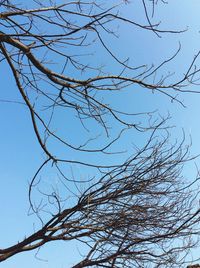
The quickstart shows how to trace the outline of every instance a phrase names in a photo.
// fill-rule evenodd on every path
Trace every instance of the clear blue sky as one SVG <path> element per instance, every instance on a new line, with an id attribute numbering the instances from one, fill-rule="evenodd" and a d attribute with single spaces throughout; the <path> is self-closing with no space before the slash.
<path id="1" fill-rule="evenodd" d="M 23 238 L 25 234 L 29 235 L 34 228 L 36 220 L 33 216 L 27 216 L 28 208 L 28 183 L 35 170 L 39 165 L 44 156 L 37 142 L 33 132 L 29 114 L 26 108 L 23 104 L 5 102 L 2 100 L 14 100 L 21 101 L 8 67 L 4 63 L 0 65 L 1 70 L 0 113 L 0 138 L 1 142 L 0 147 L 0 209 L 1 213 L 0 228 L 1 245 L 8 246 Z M 137 65 L 148 64 L 152 63 L 157 64 L 169 57 L 177 50 L 180 41 L 182 46 L 182 50 L 175 60 L 162 70 L 166 73 L 169 71 L 175 72 L 174 77 L 185 72 L 191 61 L 194 54 L 200 50 L 200 19 L 199 15 L 200 3 L 198 0 L 177 0 L 159 6 L 155 13 L 155 20 L 164 22 L 161 27 L 167 29 L 175 29 L 180 30 L 188 27 L 187 32 L 177 35 L 166 34 L 159 38 L 151 32 L 147 32 L 140 30 L 136 30 L 121 24 L 119 30 L 121 38 L 111 41 L 109 45 L 117 55 L 121 55 L 122 59 L 127 57 L 131 57 L 131 62 Z M 124 100 L 118 98 L 114 99 L 115 105 L 122 109 L 126 106 L 127 109 L 134 107 L 135 111 L 146 111 L 159 110 L 160 114 L 165 114 L 170 113 L 172 117 L 170 124 L 176 126 L 173 130 L 172 139 L 180 138 L 182 134 L 182 128 L 184 128 L 188 142 L 190 134 L 192 139 L 192 146 L 191 151 L 194 155 L 200 153 L 200 141 L 199 137 L 200 127 L 200 95 L 184 94 L 179 97 L 187 107 L 184 108 L 176 102 L 171 103 L 170 99 L 165 96 L 158 93 L 153 94 L 146 89 L 136 88 L 127 88 L 124 92 Z M 5 268 L 34 268 L 65 268 L 70 267 L 70 264 L 77 261 L 78 251 L 83 250 L 74 243 L 57 242 L 46 246 L 40 250 L 38 255 L 41 259 L 48 260 L 48 262 L 37 260 L 34 256 L 35 252 L 23 253 L 15 256 L 0 265 Z M 128 17 L 136 17 L 138 21 L 144 21 L 140 6 L 137 1 L 129 1 L 133 3 L 126 6 L 123 10 L 124 15 Z M 93 60 L 101 60 L 106 65 L 109 61 L 109 57 L 101 59 L 101 51 L 99 49 L 94 53 Z M 45 181 L 47 188 L 51 181 L 56 182 L 56 173 L 50 169 L 48 175 L 48 180 Z M 187 176 L 193 178 L 196 174 L 195 165 L 191 164 L 186 173 Z M 138 135 L 133 136 L 133 142 L 139 144 L 143 144 L 143 139 Z M 75 125 L 73 128 L 73 138 L 79 140 L 78 130 Z M 112 70 L 115 71 L 115 65 L 112 65 Z M 62 125 L 63 121 L 61 120 L 58 125 Z M 128 136 L 131 144 L 131 136 Z M 123 148 L 123 142 L 120 146 Z M 196 250 L 193 255 L 196 256 Z M 73 122 L 69 123 L 73 126 Z M 81 169 L 77 172 L 81 173 Z"/>

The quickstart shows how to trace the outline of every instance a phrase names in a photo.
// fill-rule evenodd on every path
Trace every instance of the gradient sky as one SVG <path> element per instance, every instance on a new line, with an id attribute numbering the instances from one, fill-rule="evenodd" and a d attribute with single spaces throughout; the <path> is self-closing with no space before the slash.
<path id="1" fill-rule="evenodd" d="M 0 147 L 0 195 L 1 199 L 0 208 L 1 213 L 0 228 L 1 245 L 8 246 L 23 238 L 25 234 L 30 234 L 34 227 L 35 217 L 31 216 L 27 217 L 29 207 L 27 190 L 29 181 L 35 170 L 40 164 L 44 156 L 38 144 L 34 135 L 28 112 L 25 106 L 20 103 L 10 103 L 7 101 L 22 101 L 17 91 L 9 69 L 3 62 L 0 66 L 1 72 L 0 115 L 0 138 L 1 142 Z M 186 32 L 178 35 L 166 34 L 159 38 L 151 32 L 146 32 L 139 29 L 130 28 L 125 25 L 120 25 L 119 31 L 121 37 L 115 41 L 111 40 L 109 44 L 115 53 L 123 58 L 130 57 L 132 63 L 137 65 L 148 64 L 158 64 L 167 58 L 171 57 L 178 48 L 180 42 L 182 47 L 181 51 L 175 59 L 162 70 L 166 74 L 170 71 L 175 72 L 174 76 L 175 78 L 186 71 L 195 54 L 200 50 L 200 19 L 199 15 L 200 7 L 200 2 L 197 0 L 172 0 L 168 4 L 163 4 L 156 8 L 155 15 L 155 21 L 163 21 L 161 28 L 181 30 L 188 28 Z M 196 94 L 183 94 L 178 97 L 184 104 L 186 108 L 175 102 L 172 103 L 170 99 L 159 93 L 152 94 L 148 89 L 135 88 L 133 89 L 127 89 L 124 93 L 124 100 L 116 98 L 115 104 L 122 109 L 126 106 L 127 109 L 134 107 L 136 111 L 147 111 L 158 110 L 160 114 L 165 115 L 170 114 L 172 118 L 169 125 L 177 126 L 172 130 L 172 139 L 182 139 L 182 129 L 184 129 L 186 136 L 186 140 L 190 143 L 190 135 L 192 140 L 191 154 L 200 154 L 200 95 Z M 74 262 L 78 261 L 77 248 L 76 243 L 71 243 L 57 242 L 46 246 L 40 250 L 38 257 L 46 261 L 37 260 L 34 256 L 35 252 L 24 253 L 19 254 L 4 262 L 0 266 L 6 268 L 25 267 L 34 268 L 67 268 Z M 144 22 L 144 18 L 141 7 L 138 0 L 126 5 L 123 9 L 123 13 L 129 18 L 133 17 L 139 21 Z M 196 169 L 194 163 L 191 163 L 185 172 L 187 177 L 192 178 L 196 177 Z M 139 144 L 143 144 L 143 138 L 136 134 L 133 142 Z M 56 180 L 56 174 L 49 169 L 48 179 L 54 181 Z M 94 54 L 94 61 L 101 58 L 100 50 Z M 78 134 L 74 126 L 74 138 L 79 139 Z M 103 59 L 103 64 L 109 62 L 109 57 Z M 194 250 L 193 255 L 197 256 L 197 250 Z M 200 86 L 195 87 L 200 91 Z M 198 166 L 199 161 L 197 158 L 196 162 Z M 113 64 L 113 72 L 116 66 Z M 123 143 L 119 146 L 123 147 Z M 46 181 L 47 184 L 51 182 Z M 198 63 L 200 67 L 200 61 Z"/>

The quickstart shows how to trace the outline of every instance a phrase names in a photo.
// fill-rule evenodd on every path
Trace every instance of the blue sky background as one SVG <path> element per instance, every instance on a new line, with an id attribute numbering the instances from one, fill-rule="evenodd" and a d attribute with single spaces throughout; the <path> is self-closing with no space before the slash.
<path id="1" fill-rule="evenodd" d="M 1 213 L 0 228 L 1 245 L 8 246 L 23 238 L 25 234 L 30 234 L 37 222 L 34 216 L 27 216 L 29 207 L 27 190 L 30 179 L 36 169 L 40 164 L 44 156 L 34 136 L 29 114 L 26 107 L 22 104 L 5 102 L 5 100 L 21 101 L 8 67 L 4 63 L 0 65 L 1 70 L 0 113 L 0 183 L 0 195 L 1 199 L 0 208 Z M 162 20 L 161 28 L 182 30 L 188 27 L 188 31 L 178 35 L 166 34 L 159 38 L 154 33 L 128 27 L 124 24 L 119 26 L 120 38 L 109 41 L 109 45 L 115 53 L 123 58 L 130 57 L 132 63 L 138 65 L 154 63 L 158 64 L 174 54 L 181 42 L 182 49 L 177 58 L 163 69 L 164 74 L 170 70 L 175 72 L 174 79 L 186 71 L 195 54 L 200 50 L 200 19 L 199 14 L 200 4 L 198 0 L 183 1 L 176 0 L 159 6 L 155 11 L 155 21 Z M 148 111 L 157 110 L 163 115 L 171 114 L 170 125 L 176 126 L 172 132 L 172 140 L 182 138 L 182 128 L 184 128 L 188 142 L 190 142 L 190 134 L 192 139 L 191 154 L 200 154 L 200 141 L 199 137 L 200 127 L 200 94 L 183 94 L 178 98 L 183 101 L 186 107 L 184 108 L 176 102 L 171 103 L 170 99 L 159 93 L 152 94 L 149 90 L 135 87 L 124 90 L 123 99 L 118 97 L 114 98 L 114 104 L 122 109 L 133 109 L 137 111 Z M 66 268 L 78 260 L 79 251 L 84 251 L 83 247 L 78 249 L 77 243 L 56 242 L 45 246 L 40 250 L 38 257 L 47 261 L 41 261 L 36 259 L 33 252 L 19 254 L 4 262 L 0 266 L 7 268 L 21 267 L 60 268 Z M 126 16 L 136 18 L 139 22 L 143 22 L 144 18 L 139 1 L 132 1 L 132 4 L 124 6 L 123 12 Z M 68 116 L 66 130 L 71 130 L 74 140 L 80 141 L 79 131 L 76 124 Z M 142 145 L 145 137 L 134 133 L 127 136 L 128 142 Z M 100 49 L 95 51 L 92 60 L 110 64 L 110 58 L 102 58 Z M 44 183 L 46 187 L 57 180 L 55 171 L 48 169 L 48 178 Z M 196 176 L 196 169 L 194 163 L 184 170 L 187 177 L 192 178 Z M 59 113 L 57 117 L 59 126 L 63 126 L 63 119 Z M 83 176 L 84 171 L 79 169 L 77 172 Z M 111 64 L 111 71 L 115 70 L 116 66 Z M 123 142 L 118 146 L 123 148 Z M 192 255 L 197 256 L 196 250 Z M 199 85 L 195 88 L 200 91 Z"/>

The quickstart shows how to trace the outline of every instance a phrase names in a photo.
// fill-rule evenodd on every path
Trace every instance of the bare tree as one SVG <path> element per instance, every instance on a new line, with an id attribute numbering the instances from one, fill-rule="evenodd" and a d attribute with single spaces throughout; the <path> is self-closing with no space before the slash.
<path id="1" fill-rule="evenodd" d="M 184 75 L 177 82 L 170 77 L 160 75 L 156 82 L 155 76 L 163 66 L 174 60 L 181 47 L 171 57 L 155 67 L 134 66 L 127 60 L 117 56 L 109 46 L 108 35 L 112 42 L 118 33 L 114 30 L 118 24 L 128 24 L 133 30 L 137 28 L 159 36 L 166 33 L 173 34 L 181 34 L 182 30 L 162 30 L 159 24 L 151 22 L 149 12 L 164 1 L 149 1 L 141 0 L 147 25 L 141 24 L 122 15 L 119 10 L 129 1 L 125 1 L 118 6 L 116 1 L 109 1 L 103 4 L 99 1 L 68 1 L 64 3 L 49 1 L 16 2 L 7 0 L 0 2 L 0 41 L 1 63 L 9 66 L 17 88 L 30 114 L 34 132 L 41 148 L 45 155 L 45 159 L 29 183 L 29 198 L 31 211 L 39 218 L 41 224 L 37 231 L 23 240 L 7 248 L 0 249 L 0 262 L 22 252 L 37 249 L 52 241 L 61 240 L 67 241 L 77 240 L 89 250 L 81 261 L 72 267 L 178 267 L 185 262 L 184 256 L 197 242 L 192 240 L 193 235 L 198 234 L 199 210 L 196 206 L 198 198 L 198 190 L 193 188 L 198 179 L 188 182 L 181 175 L 183 165 L 189 160 L 188 147 L 183 143 L 170 145 L 170 137 L 165 118 L 155 119 L 155 114 L 150 112 L 131 113 L 115 108 L 111 98 L 126 88 L 139 87 L 152 91 L 157 91 L 180 103 L 176 96 L 177 92 L 193 92 L 187 86 L 196 83 L 199 71 L 195 65 L 199 55 L 195 56 Z M 148 133 L 149 137 L 142 147 L 136 148 L 125 153 L 126 159 L 122 158 L 120 153 L 116 150 L 125 131 L 137 131 L 143 133 Z M 59 179 L 65 190 L 61 196 L 56 190 L 52 192 L 39 190 L 39 174 L 50 166 L 58 172 Z M 59 112 L 80 124 L 80 144 L 73 139 L 73 131 L 66 135 L 61 126 L 55 133 L 55 126 Z M 68 168 L 74 165 L 84 168 L 84 175 L 88 168 L 95 175 L 82 180 Z M 100 54 L 107 57 L 116 67 L 114 72 L 109 72 L 109 65 L 104 67 L 99 59 L 95 60 L 95 49 Z M 34 201 L 34 193 L 37 189 L 42 195 L 43 203 Z M 103 134 L 98 135 L 99 129 L 103 129 Z M 94 160 L 100 156 L 100 162 Z"/>

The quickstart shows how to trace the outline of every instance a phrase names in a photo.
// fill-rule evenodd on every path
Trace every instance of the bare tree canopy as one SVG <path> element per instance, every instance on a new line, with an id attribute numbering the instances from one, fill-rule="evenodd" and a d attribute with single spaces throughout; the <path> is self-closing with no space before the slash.
<path id="1" fill-rule="evenodd" d="M 131 1 L 100 1 L 96 0 L 58 1 L 18 1 L 0 0 L 0 64 L 8 69 L 20 96 L 20 103 L 24 105 L 29 113 L 34 134 L 43 154 L 43 161 L 29 181 L 28 193 L 31 212 L 39 223 L 33 233 L 7 247 L 0 245 L 0 261 L 2 262 L 17 254 L 41 248 L 50 242 L 59 241 L 78 241 L 80 249 L 83 248 L 85 253 L 81 260 L 71 266 L 72 268 L 93 267 L 177 267 L 186 266 L 185 256 L 197 243 L 195 236 L 199 234 L 198 177 L 187 180 L 182 173 L 183 166 L 192 159 L 189 154 L 189 146 L 185 146 L 185 138 L 178 142 L 172 142 L 168 125 L 169 116 L 161 116 L 156 111 L 138 110 L 134 107 L 131 111 L 126 106 L 126 100 L 123 96 L 124 92 L 139 89 L 163 94 L 179 105 L 184 105 L 176 94 L 199 92 L 193 85 L 198 85 L 199 70 L 197 64 L 199 53 L 194 56 L 184 73 L 177 76 L 162 74 L 162 68 L 174 61 L 181 50 L 181 44 L 174 53 L 156 66 L 146 64 L 136 65 L 131 58 L 124 58 L 116 49 L 121 30 L 117 28 L 127 26 L 130 31 L 143 31 L 158 38 L 165 34 L 174 35 L 184 34 L 185 29 L 163 29 L 161 23 L 154 23 L 154 12 L 160 5 L 164 5 L 166 1 L 144 0 L 139 1 L 143 12 L 143 19 L 139 20 L 123 12 L 125 6 L 133 6 Z M 49 170 L 54 170 L 62 190 L 58 192 L 57 185 L 53 185 L 49 188 L 42 188 L 43 176 L 47 179 Z M 142 137 L 143 145 L 129 147 L 130 143 L 126 141 L 127 133 L 136 133 Z M 124 106 L 117 104 L 116 95 L 118 100 L 123 100 Z"/>

